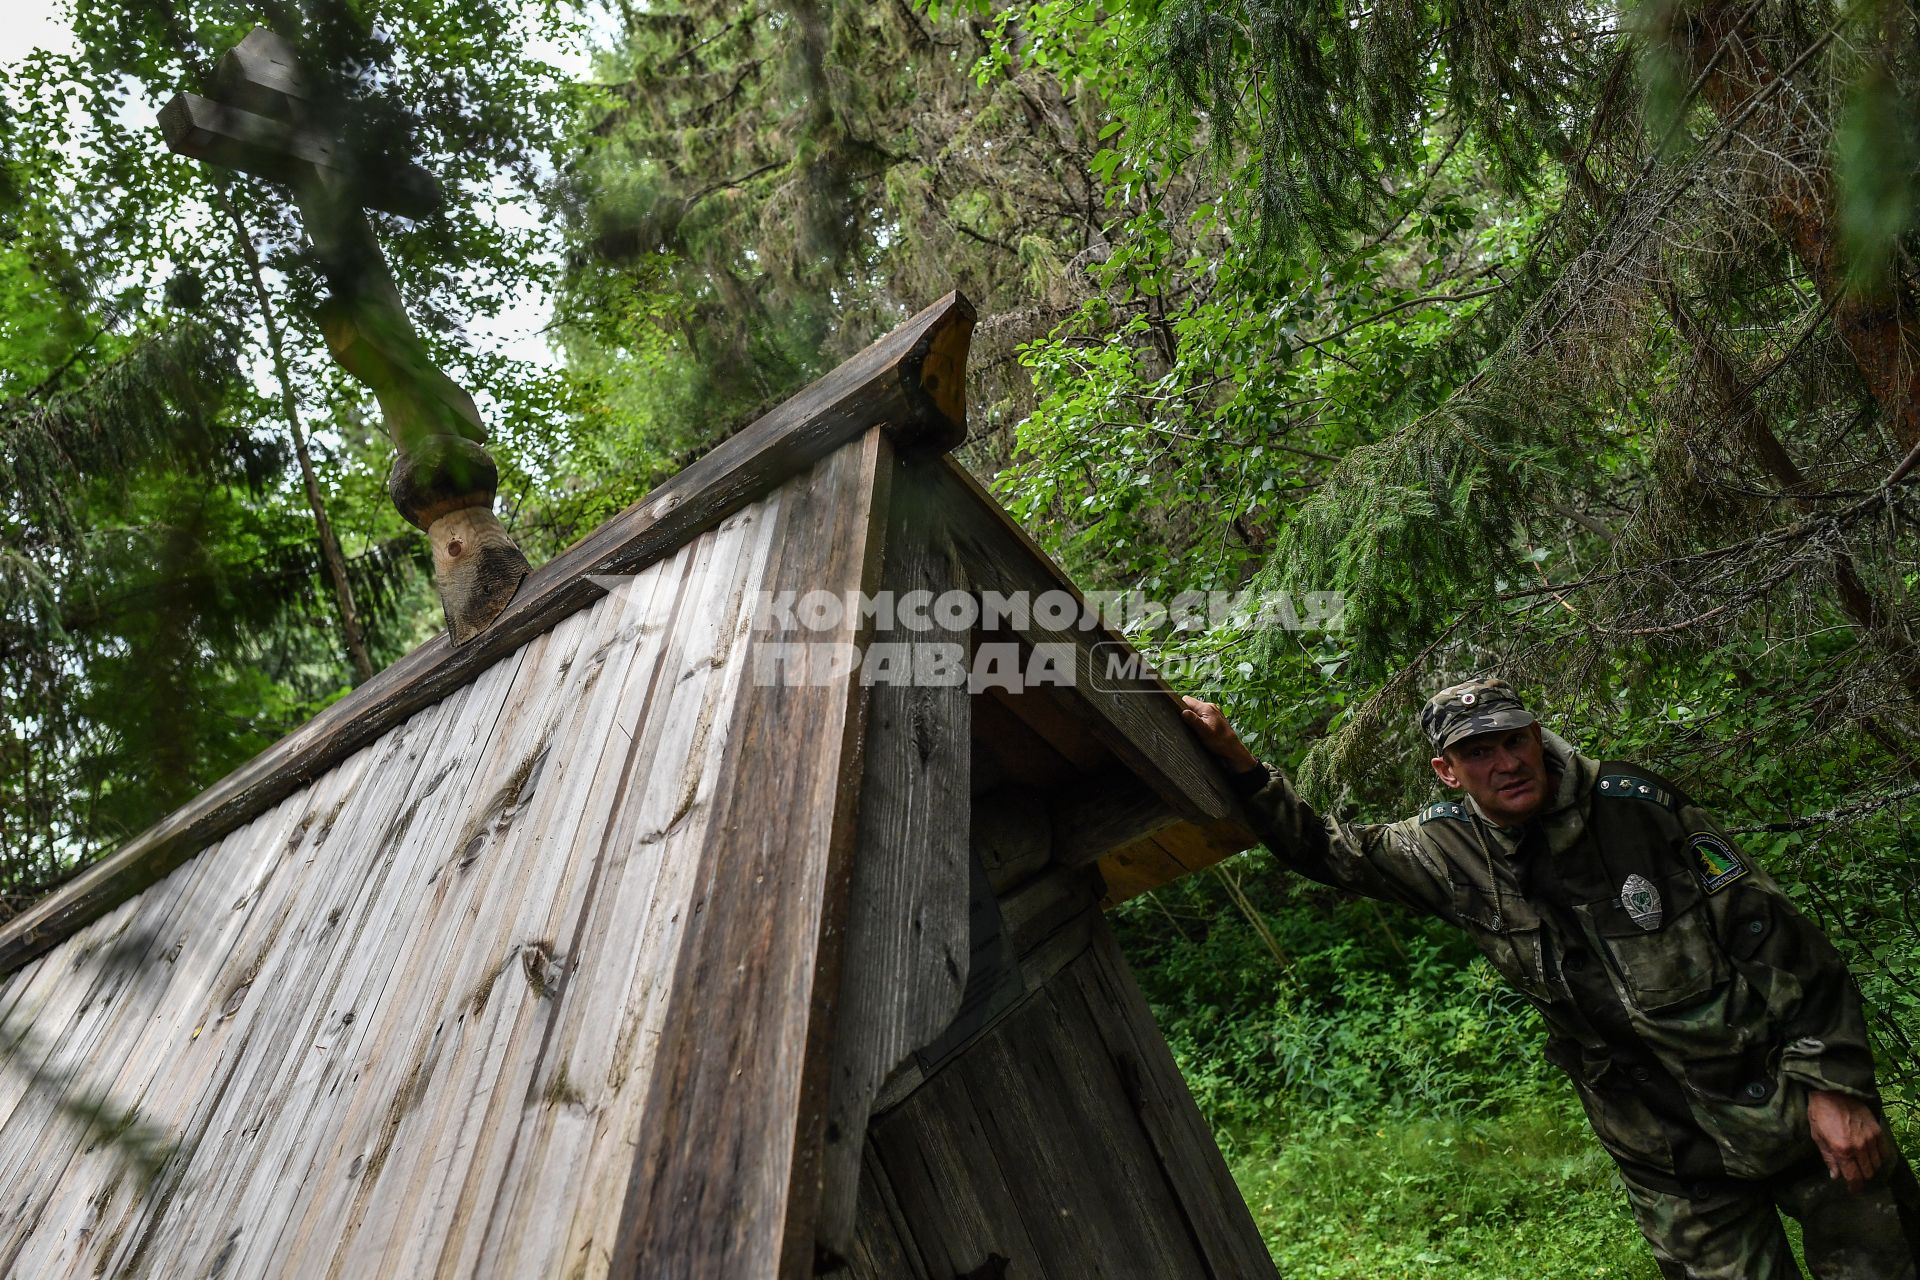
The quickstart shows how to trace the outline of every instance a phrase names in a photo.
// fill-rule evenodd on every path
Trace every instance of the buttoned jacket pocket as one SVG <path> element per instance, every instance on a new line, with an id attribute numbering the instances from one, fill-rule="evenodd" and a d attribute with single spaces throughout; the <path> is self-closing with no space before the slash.
<path id="1" fill-rule="evenodd" d="M 1696 880 L 1684 869 L 1651 880 L 1657 912 L 1644 899 L 1637 904 L 1639 919 L 1618 898 L 1579 906 L 1601 941 L 1629 1004 L 1650 1015 L 1702 1002 L 1727 984 L 1732 974 Z"/>
<path id="2" fill-rule="evenodd" d="M 1567 1073 L 1573 1083 L 1596 1136 L 1608 1153 L 1647 1169 L 1670 1173 L 1674 1165 L 1672 1148 L 1665 1129 L 1644 1100 L 1651 1072 L 1659 1068 L 1648 1065 L 1617 1065 L 1605 1049 L 1562 1039 L 1550 1040 L 1546 1058 Z"/>
<path id="3" fill-rule="evenodd" d="M 1456 917 L 1497 972 L 1512 986 L 1537 1001 L 1546 1002 L 1556 998 L 1547 978 L 1546 940 L 1541 918 L 1529 904 L 1517 897 L 1504 897 L 1496 907 L 1490 896 L 1473 885 L 1455 885 L 1453 891 Z"/>

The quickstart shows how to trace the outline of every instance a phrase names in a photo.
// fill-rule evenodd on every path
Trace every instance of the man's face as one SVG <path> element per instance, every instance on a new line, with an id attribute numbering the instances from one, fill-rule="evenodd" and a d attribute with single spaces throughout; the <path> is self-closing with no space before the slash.
<path id="1" fill-rule="evenodd" d="M 1466 790 L 1488 819 L 1501 827 L 1516 827 L 1537 812 L 1549 798 L 1549 786 L 1538 722 L 1521 728 L 1487 732 L 1459 740 L 1431 761 L 1437 776 L 1447 787 Z"/>

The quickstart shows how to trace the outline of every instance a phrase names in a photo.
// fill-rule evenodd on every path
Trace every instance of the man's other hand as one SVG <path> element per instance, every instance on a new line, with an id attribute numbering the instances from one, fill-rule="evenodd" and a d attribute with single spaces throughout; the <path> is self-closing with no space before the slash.
<path id="1" fill-rule="evenodd" d="M 1889 1141 L 1883 1125 L 1870 1107 L 1852 1096 L 1835 1092 L 1811 1091 L 1808 1097 L 1807 1112 L 1811 1135 L 1832 1177 L 1844 1181 L 1850 1192 L 1857 1192 L 1877 1173 L 1889 1154 Z"/>
<path id="2" fill-rule="evenodd" d="M 1259 762 L 1241 741 L 1218 706 L 1189 695 L 1183 695 L 1183 718 L 1208 751 L 1220 758 L 1232 772 L 1241 773 L 1255 768 Z"/>

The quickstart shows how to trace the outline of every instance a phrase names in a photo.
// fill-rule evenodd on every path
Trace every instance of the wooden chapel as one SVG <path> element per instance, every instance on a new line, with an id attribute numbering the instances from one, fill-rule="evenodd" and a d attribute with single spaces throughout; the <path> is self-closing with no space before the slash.
<path id="1" fill-rule="evenodd" d="M 972 307 L 952 294 L 745 429 L 526 578 L 489 625 L 457 647 L 435 638 L 0 930 L 0 1274 L 27 1277 L 643 1277 L 648 1279 L 1229 1280 L 1275 1275 L 1256 1228 L 1106 927 L 1100 909 L 1245 848 L 1253 839 L 1225 780 L 1185 730 L 1174 695 L 1151 674 L 1102 673 L 1123 639 L 1045 613 L 972 619 L 948 610 L 879 618 L 817 606 L 802 638 L 779 603 L 822 593 L 1080 594 L 948 453 L 965 436 L 964 380 Z M 1071 679 L 1035 685 L 874 679 L 876 646 L 903 643 L 1050 655 Z"/>

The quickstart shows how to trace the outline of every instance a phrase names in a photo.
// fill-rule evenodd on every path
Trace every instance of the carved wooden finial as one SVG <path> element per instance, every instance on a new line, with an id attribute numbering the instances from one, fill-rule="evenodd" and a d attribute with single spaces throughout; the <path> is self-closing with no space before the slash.
<path id="1" fill-rule="evenodd" d="M 365 211 L 368 207 L 418 218 L 439 207 L 439 187 L 416 165 L 387 166 L 375 173 L 317 123 L 322 113 L 293 46 L 266 28 L 256 28 L 219 60 L 214 74 L 216 99 L 181 92 L 161 110 L 160 123 L 170 149 L 188 156 L 290 186 L 331 295 L 320 316 L 328 348 L 339 365 L 374 392 L 398 454 L 388 487 L 401 515 L 426 532 L 433 546 L 435 578 L 453 645 L 461 644 L 488 626 L 506 606 L 529 570 L 526 560 L 493 512 L 497 472 L 484 447 L 485 433 L 474 400 L 436 365 L 409 319 Z"/>

